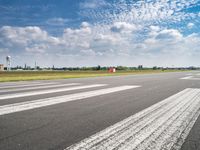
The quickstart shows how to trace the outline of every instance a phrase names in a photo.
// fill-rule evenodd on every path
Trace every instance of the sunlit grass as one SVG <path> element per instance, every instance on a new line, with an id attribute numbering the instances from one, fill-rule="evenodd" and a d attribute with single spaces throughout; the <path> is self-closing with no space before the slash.
<path id="1" fill-rule="evenodd" d="M 129 71 L 118 71 L 115 73 L 108 73 L 108 71 L 13 71 L 9 72 L 3 71 L 5 72 L 0 72 L 0 82 L 15 81 L 20 81 L 37 80 L 46 80 L 59 79 L 78 78 L 94 77 L 107 76 L 112 76 L 127 75 L 138 74 L 142 74 L 161 73 L 170 72 L 181 71 L 179 70 L 139 70 L 133 70 Z"/>

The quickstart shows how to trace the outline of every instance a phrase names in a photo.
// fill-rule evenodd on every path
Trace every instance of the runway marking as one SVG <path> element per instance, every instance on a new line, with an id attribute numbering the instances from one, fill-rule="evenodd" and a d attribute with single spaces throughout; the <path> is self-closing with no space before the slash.
<path id="1" fill-rule="evenodd" d="M 56 82 L 44 83 L 43 83 L 39 82 L 41 83 L 36 83 L 26 84 L 12 85 L 5 86 L 1 86 L 0 89 L 4 89 L 13 88 L 26 87 L 27 87 L 31 86 L 29 87 L 34 86 L 47 85 L 51 85 L 56 84 Z"/>
<path id="2" fill-rule="evenodd" d="M 40 89 L 51 88 L 55 87 L 54 88 L 58 87 L 71 86 L 76 85 L 80 85 L 80 83 L 69 83 L 67 84 L 59 84 L 55 85 L 57 84 L 51 85 L 46 85 L 38 87 L 39 86 L 33 87 L 29 87 L 17 89 L 10 89 L 0 90 L 0 93 L 5 92 L 11 92 L 18 91 L 29 90 Z"/>
<path id="3" fill-rule="evenodd" d="M 0 115 L 3 115 L 18 112 L 33 109 L 48 106 L 62 103 L 66 102 L 79 100 L 96 96 L 103 95 L 116 92 L 122 91 L 126 90 L 141 87 L 139 86 L 121 86 L 117 87 L 109 88 L 97 90 L 86 92 L 79 93 L 62 96 L 50 98 L 43 99 L 31 101 L 24 102 L 12 104 L 0 106 Z"/>
<path id="4" fill-rule="evenodd" d="M 200 89 L 186 89 L 142 111 L 132 116 L 109 127 L 104 130 L 93 135 L 65 149 L 66 150 L 97 150 L 95 149 L 102 150 L 108 149 L 111 150 L 142 150 L 146 149 L 151 150 L 159 150 L 163 149 L 168 150 L 179 150 L 194 124 L 200 114 Z"/>
<path id="5" fill-rule="evenodd" d="M 46 94 L 60 92 L 69 91 L 81 89 L 84 89 L 97 87 L 106 86 L 106 84 L 94 84 L 92 85 L 76 86 L 72 87 L 62 88 L 58 88 L 45 90 L 29 92 L 18 93 L 10 94 L 0 95 L 0 100 L 3 100 L 12 98 L 16 98 L 30 96 L 38 95 L 42 94 Z"/>
<path id="6" fill-rule="evenodd" d="M 194 77 L 192 76 L 186 76 L 188 77 L 179 78 L 182 79 L 190 79 Z"/>
<path id="7" fill-rule="evenodd" d="M 179 79 L 190 80 L 200 80 L 200 78 L 194 78 L 194 76 L 187 76 L 189 77 L 184 77 Z"/>

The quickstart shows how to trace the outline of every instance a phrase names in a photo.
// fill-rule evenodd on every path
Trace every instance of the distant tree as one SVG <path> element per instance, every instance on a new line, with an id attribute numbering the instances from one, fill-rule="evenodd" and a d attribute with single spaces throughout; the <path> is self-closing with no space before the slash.
<path id="1" fill-rule="evenodd" d="M 108 67 L 101 67 L 101 70 L 108 70 Z"/>
<path id="2" fill-rule="evenodd" d="M 139 70 L 143 69 L 143 65 L 139 65 L 138 68 Z"/>
<path id="3" fill-rule="evenodd" d="M 117 68 L 115 69 L 120 70 L 128 70 L 128 67 L 124 66 L 117 66 Z"/>
<path id="4" fill-rule="evenodd" d="M 158 68 L 159 67 L 155 66 L 154 65 L 153 70 L 157 70 Z"/>
<path id="5" fill-rule="evenodd" d="M 97 70 L 101 70 L 101 66 L 99 64 L 96 69 Z"/>
<path id="6" fill-rule="evenodd" d="M 36 69 L 39 70 L 40 70 L 40 66 L 36 66 Z"/>

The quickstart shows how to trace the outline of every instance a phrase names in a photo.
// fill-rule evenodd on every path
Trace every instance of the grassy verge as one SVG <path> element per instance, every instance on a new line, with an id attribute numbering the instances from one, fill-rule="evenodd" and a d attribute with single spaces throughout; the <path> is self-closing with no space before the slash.
<path id="1" fill-rule="evenodd" d="M 156 73 L 175 72 L 181 71 L 179 70 L 164 70 L 166 71 L 158 70 L 135 70 L 131 71 L 118 71 L 115 73 L 109 73 L 106 71 L 18 71 L 4 72 L 0 72 L 0 82 L 16 81 L 20 81 L 37 80 L 45 80 L 58 79 L 77 78 L 91 77 L 108 76 L 116 76 L 123 75 L 142 74 L 147 74 Z"/>

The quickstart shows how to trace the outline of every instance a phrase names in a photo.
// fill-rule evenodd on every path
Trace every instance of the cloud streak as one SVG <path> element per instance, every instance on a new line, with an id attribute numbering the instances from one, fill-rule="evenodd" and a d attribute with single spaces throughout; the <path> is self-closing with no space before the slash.
<path id="1" fill-rule="evenodd" d="M 108 9 L 102 9 L 84 10 L 80 13 L 85 17 L 87 17 L 87 16 L 95 22 L 102 24 L 111 24 L 114 22 L 125 22 L 137 24 L 142 24 L 143 26 L 147 26 L 150 24 L 154 24 L 165 25 L 168 23 L 176 23 L 197 17 L 199 15 L 191 12 L 185 12 L 185 10 L 189 9 L 196 4 L 198 4 L 198 1 L 194 0 L 186 1 L 188 0 L 177 0 L 173 1 L 169 0 L 162 1 L 164 0 L 157 0 L 133 1 L 133 0 L 128 2 L 125 0 L 121 0 L 119 1 L 114 1 L 114 3 L 111 3 L 107 4 Z"/>

